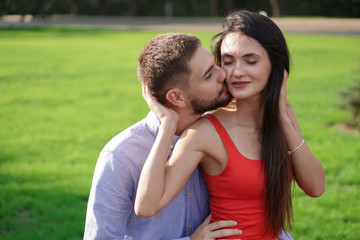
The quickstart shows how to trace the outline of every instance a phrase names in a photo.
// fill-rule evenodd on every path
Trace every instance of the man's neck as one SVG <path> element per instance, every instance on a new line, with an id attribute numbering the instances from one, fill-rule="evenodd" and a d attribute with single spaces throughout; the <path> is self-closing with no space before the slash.
<path id="1" fill-rule="evenodd" d="M 187 112 L 183 111 L 184 112 L 178 112 L 180 119 L 179 119 L 176 131 L 176 135 L 180 136 L 184 130 L 190 126 L 193 123 L 201 117 L 201 114 L 195 114 L 191 112 Z"/>

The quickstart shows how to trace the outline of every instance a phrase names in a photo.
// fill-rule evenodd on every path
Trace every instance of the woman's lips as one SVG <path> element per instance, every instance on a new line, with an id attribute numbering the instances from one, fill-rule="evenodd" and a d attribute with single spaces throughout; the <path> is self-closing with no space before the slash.
<path id="1" fill-rule="evenodd" d="M 241 88 L 246 86 L 251 82 L 247 81 L 235 81 L 231 83 L 233 87 L 237 88 Z"/>

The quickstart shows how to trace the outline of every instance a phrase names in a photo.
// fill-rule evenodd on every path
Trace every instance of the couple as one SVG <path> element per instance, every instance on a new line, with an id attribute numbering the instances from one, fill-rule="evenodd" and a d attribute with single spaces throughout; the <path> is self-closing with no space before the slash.
<path id="1" fill-rule="evenodd" d="M 146 45 L 139 59 L 139 77 L 144 87 L 144 96 L 152 110 L 146 118 L 119 134 L 108 143 L 101 153 L 95 171 L 88 206 L 84 239 L 123 239 L 129 236 L 133 239 L 214 239 L 218 238 L 265 239 L 292 239 L 282 230 L 291 223 L 291 182 L 293 177 L 305 193 L 313 197 L 320 196 L 324 190 L 324 173 L 321 164 L 312 153 L 302 138 L 295 114 L 286 101 L 286 74 L 289 70 L 289 58 L 285 41 L 281 32 L 271 20 L 256 13 L 239 11 L 231 14 L 225 19 L 223 32 L 219 33 L 215 51 L 216 60 L 222 67 L 215 65 L 214 56 L 204 48 L 196 37 L 186 34 L 166 34 L 155 37 Z M 205 111 L 219 108 L 228 104 L 232 97 L 236 99 L 226 108 L 220 109 L 198 120 Z M 207 184 L 211 195 L 210 204 Z M 173 154 L 173 147 L 179 138 Z M 209 204 L 212 214 L 209 218 Z M 170 160 L 165 162 L 172 153 Z"/>

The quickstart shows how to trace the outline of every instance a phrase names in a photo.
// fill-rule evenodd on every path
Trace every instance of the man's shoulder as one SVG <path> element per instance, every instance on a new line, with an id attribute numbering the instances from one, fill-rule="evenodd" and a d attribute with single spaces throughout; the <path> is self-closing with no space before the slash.
<path id="1" fill-rule="evenodd" d="M 122 131 L 115 136 L 105 145 L 100 154 L 99 160 L 108 162 L 108 161 L 120 163 L 121 162 L 126 165 L 129 162 L 139 162 L 145 161 L 146 157 L 150 151 L 153 144 L 156 138 L 158 127 L 157 119 L 153 119 L 149 113 L 148 116 L 136 123 Z"/>
<path id="2" fill-rule="evenodd" d="M 133 148 L 138 147 L 138 143 L 142 143 L 144 145 L 151 145 L 156 136 L 154 136 L 153 132 L 149 128 L 145 118 L 122 131 L 113 137 L 105 146 L 102 151 L 110 152 L 123 151 L 128 151 Z"/>

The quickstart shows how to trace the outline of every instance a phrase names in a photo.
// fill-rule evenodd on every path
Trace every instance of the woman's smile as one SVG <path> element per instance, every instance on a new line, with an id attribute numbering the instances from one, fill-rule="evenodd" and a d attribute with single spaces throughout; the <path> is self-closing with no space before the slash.
<path id="1" fill-rule="evenodd" d="M 250 85 L 250 81 L 234 81 L 230 83 L 232 84 L 231 85 L 235 88 L 242 88 L 248 85 L 249 83 Z"/>

